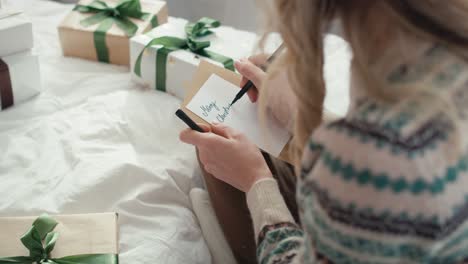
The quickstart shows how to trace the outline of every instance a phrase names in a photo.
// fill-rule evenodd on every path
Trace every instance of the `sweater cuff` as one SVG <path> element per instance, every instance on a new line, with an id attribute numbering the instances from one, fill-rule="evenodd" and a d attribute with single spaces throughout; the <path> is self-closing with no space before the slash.
<path id="1" fill-rule="evenodd" d="M 254 228 L 256 241 L 261 230 L 266 226 L 284 222 L 289 222 L 294 223 L 294 220 L 281 194 L 276 180 L 272 178 L 258 180 L 252 187 L 247 194 L 247 203 L 252 217 Z"/>

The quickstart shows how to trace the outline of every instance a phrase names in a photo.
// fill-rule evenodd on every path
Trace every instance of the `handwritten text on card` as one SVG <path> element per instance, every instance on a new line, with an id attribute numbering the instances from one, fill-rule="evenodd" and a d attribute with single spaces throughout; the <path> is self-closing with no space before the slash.
<path id="1" fill-rule="evenodd" d="M 266 129 L 262 129 L 258 116 L 258 107 L 256 103 L 253 103 L 245 96 L 234 105 L 230 105 L 240 88 L 228 82 L 216 75 L 212 75 L 187 105 L 188 109 L 209 123 L 215 122 L 223 123 L 246 135 L 249 139 L 262 149 L 277 157 L 289 139 L 290 136 L 286 129 L 281 127 L 270 117 L 266 118 Z"/>

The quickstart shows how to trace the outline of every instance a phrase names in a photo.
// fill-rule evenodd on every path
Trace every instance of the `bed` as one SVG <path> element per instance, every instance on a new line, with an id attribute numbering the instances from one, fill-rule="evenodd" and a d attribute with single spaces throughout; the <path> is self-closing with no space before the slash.
<path id="1" fill-rule="evenodd" d="M 35 51 L 40 57 L 43 93 L 32 100 L 0 113 L 0 216 L 14 216 L 37 215 L 41 213 L 60 214 L 90 213 L 115 211 L 119 213 L 121 263 L 211 263 L 211 255 L 201 231 L 199 221 L 193 211 L 189 193 L 193 187 L 203 187 L 199 174 L 194 149 L 179 142 L 177 133 L 185 127 L 173 115 L 181 101 L 167 94 L 140 88 L 132 82 L 127 68 L 70 58 L 62 58 L 56 27 L 72 6 L 44 0 L 14 0 L 33 19 L 35 46 Z M 327 54 L 327 82 L 332 88 L 327 99 L 328 108 L 339 115 L 345 112 L 348 102 L 347 88 L 348 78 L 349 56 L 345 43 L 337 37 L 331 37 Z"/>

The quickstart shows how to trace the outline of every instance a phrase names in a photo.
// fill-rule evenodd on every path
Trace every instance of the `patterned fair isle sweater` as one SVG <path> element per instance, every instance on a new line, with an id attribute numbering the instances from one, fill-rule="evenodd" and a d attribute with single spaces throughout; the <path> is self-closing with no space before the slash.
<path id="1" fill-rule="evenodd" d="M 359 81 L 352 80 L 352 105 L 344 119 L 321 125 L 313 134 L 304 152 L 302 172 L 298 180 L 297 197 L 302 226 L 295 224 L 273 179 L 258 181 L 247 194 L 247 201 L 252 215 L 258 245 L 257 250 L 259 264 L 279 263 L 464 263 L 468 258 L 468 63 L 437 44 L 422 50 L 418 59 L 398 66 L 389 76 L 387 81 L 397 89 L 417 83 L 426 87 L 429 92 L 390 104 L 379 103 L 365 96 L 365 91 L 359 91 Z M 435 95 L 447 104 L 441 105 L 429 100 Z"/>

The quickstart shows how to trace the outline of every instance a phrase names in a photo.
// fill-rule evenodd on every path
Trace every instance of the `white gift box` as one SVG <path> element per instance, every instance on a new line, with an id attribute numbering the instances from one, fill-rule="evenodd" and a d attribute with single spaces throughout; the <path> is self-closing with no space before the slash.
<path id="1" fill-rule="evenodd" d="M 141 77 L 137 76 L 134 71 L 136 61 L 141 52 L 144 48 L 152 39 L 160 37 L 167 36 L 182 38 L 186 39 L 185 28 L 187 20 L 175 18 L 170 18 L 169 22 L 154 29 L 146 34 L 131 38 L 130 49 L 132 80 L 156 90 L 156 74 L 157 70 L 156 59 L 157 50 L 163 46 L 153 46 L 145 50 L 142 57 L 141 64 Z M 165 91 L 181 99 L 185 98 L 185 87 L 187 83 L 191 81 L 201 59 L 205 59 L 213 63 L 224 66 L 220 63 L 195 54 L 188 50 L 178 50 L 170 53 L 167 59 L 166 68 L 166 80 Z M 221 26 L 222 27 L 211 29 L 214 34 L 198 39 L 204 41 L 211 41 L 211 45 L 206 50 L 211 51 L 236 60 L 250 56 L 255 46 L 257 38 L 255 34 L 249 32 L 237 30 L 229 27 Z"/>
<path id="2" fill-rule="evenodd" d="M 19 52 L 25 51 L 31 49 L 33 46 L 33 41 L 32 24 L 30 20 L 24 15 L 18 12 L 14 11 L 9 11 L 5 9 L 0 9 L 0 57 L 7 56 Z"/>
<path id="3" fill-rule="evenodd" d="M 41 89 L 41 84 L 39 62 L 38 57 L 29 51 L 3 57 L 0 58 L 8 67 L 8 73 L 13 94 L 13 103 L 17 104 L 25 101 L 40 93 Z M 0 109 L 3 109 L 0 99 Z M 0 94 L 1 99 L 2 94 Z"/>

